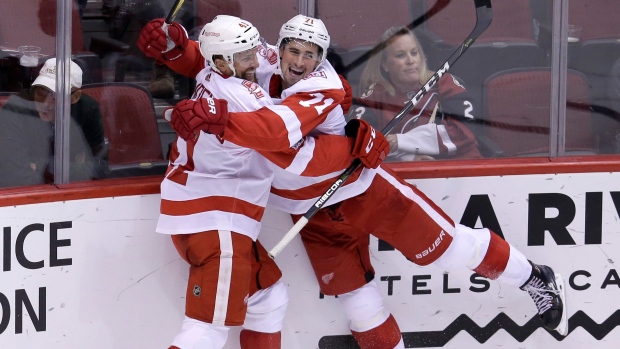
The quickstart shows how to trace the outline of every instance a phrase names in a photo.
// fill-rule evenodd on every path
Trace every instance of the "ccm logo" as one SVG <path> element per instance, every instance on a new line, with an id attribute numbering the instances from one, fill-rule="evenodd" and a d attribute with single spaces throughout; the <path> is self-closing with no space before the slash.
<path id="1" fill-rule="evenodd" d="M 217 114 L 215 106 L 215 103 L 213 99 L 211 98 L 206 98 L 207 101 L 209 105 L 209 112 L 213 114 Z"/>
<path id="2" fill-rule="evenodd" d="M 371 128 L 371 138 L 370 138 L 365 150 L 366 154 L 368 154 L 372 148 L 373 146 L 373 141 L 376 137 L 376 132 L 374 128 Z"/>
<path id="3" fill-rule="evenodd" d="M 422 253 L 416 254 L 416 259 L 420 259 L 426 256 L 435 250 L 437 247 L 442 241 L 446 233 L 442 230 L 439 236 L 433 243 L 429 248 L 425 249 Z"/>

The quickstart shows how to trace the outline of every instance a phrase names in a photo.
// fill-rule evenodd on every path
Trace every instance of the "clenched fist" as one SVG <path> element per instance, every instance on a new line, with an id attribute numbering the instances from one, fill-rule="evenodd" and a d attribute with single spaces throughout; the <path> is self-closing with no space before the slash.
<path id="1" fill-rule="evenodd" d="M 179 136 L 187 141 L 194 141 L 197 137 L 200 131 L 202 131 L 219 136 L 223 135 L 229 117 L 226 100 L 210 98 L 202 98 L 196 101 L 187 99 L 181 101 L 173 108 L 166 110 L 165 115 L 166 119 L 170 122 L 172 127 Z"/>
<path id="2" fill-rule="evenodd" d="M 352 119 L 345 125 L 345 133 L 347 137 L 355 138 L 354 145 L 351 154 L 355 157 L 359 158 L 364 166 L 368 168 L 375 168 L 379 166 L 387 156 L 390 150 L 389 143 L 381 132 L 377 131 L 364 120 L 356 119 Z"/>
<path id="3" fill-rule="evenodd" d="M 181 56 L 188 44 L 188 36 L 185 28 L 178 23 L 174 22 L 167 26 L 165 32 L 163 28 L 164 18 L 160 18 L 149 21 L 141 31 L 138 41 L 138 46 L 143 53 L 148 57 L 160 60 L 173 60 Z"/>

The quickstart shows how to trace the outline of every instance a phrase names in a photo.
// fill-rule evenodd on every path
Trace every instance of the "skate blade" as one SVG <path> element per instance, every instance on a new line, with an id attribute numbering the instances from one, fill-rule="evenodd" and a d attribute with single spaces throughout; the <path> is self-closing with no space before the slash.
<path id="1" fill-rule="evenodd" d="M 561 321 L 557 328 L 555 330 L 564 337 L 568 334 L 568 314 L 567 316 L 568 311 L 566 299 L 565 289 L 565 285 L 563 277 L 559 274 L 555 274 L 555 282 L 558 288 L 563 305 L 563 309 Z"/>

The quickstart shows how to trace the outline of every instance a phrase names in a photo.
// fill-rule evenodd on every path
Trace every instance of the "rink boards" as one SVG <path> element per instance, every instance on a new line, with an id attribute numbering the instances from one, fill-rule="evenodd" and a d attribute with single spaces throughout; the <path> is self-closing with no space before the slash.
<path id="1" fill-rule="evenodd" d="M 421 189 L 456 221 L 476 227 L 491 226 L 533 261 L 553 266 L 566 280 L 571 332 L 565 339 L 541 329 L 534 306 L 527 293 L 484 279 L 466 270 L 448 273 L 434 267 L 417 267 L 381 241 L 372 238 L 370 247 L 377 280 L 388 307 L 399 323 L 408 348 L 582 348 L 616 348 L 620 340 L 620 277 L 615 263 L 620 260 L 620 175 L 616 173 L 588 173 L 422 179 L 409 181 Z M 159 210 L 159 194 L 149 194 L 54 202 L 0 207 L 2 222 L 2 271 L 0 283 L 0 349 L 116 349 L 167 348 L 179 328 L 183 313 L 188 267 L 175 251 L 169 237 L 154 232 Z M 283 333 L 283 349 L 350 349 L 351 338 L 337 300 L 332 297 L 322 297 L 300 241 L 298 237 L 277 258 L 290 292 L 290 301 Z M 260 238 L 268 249 L 292 226 L 289 215 L 268 208 Z M 238 348 L 238 329 L 232 329 L 226 348 Z"/>

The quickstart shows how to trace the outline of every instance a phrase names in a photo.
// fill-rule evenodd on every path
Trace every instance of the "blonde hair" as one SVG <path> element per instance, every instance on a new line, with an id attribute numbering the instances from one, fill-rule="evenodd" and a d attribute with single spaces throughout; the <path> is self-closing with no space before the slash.
<path id="1" fill-rule="evenodd" d="M 359 86 L 362 93 L 369 89 L 375 85 L 382 85 L 391 96 L 395 96 L 396 88 L 389 79 L 388 73 L 384 71 L 381 64 L 385 56 L 385 52 L 388 45 L 401 36 L 409 35 L 413 38 L 418 50 L 420 57 L 420 83 L 424 84 L 434 73 L 428 70 L 424 53 L 418 39 L 412 31 L 406 27 L 402 26 L 394 26 L 385 31 L 381 38 L 379 44 L 375 46 L 371 52 L 370 57 L 362 73 Z"/>

